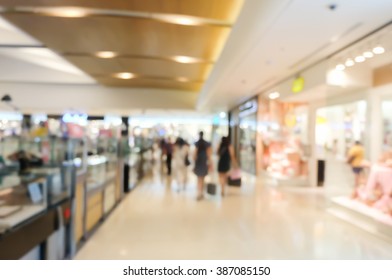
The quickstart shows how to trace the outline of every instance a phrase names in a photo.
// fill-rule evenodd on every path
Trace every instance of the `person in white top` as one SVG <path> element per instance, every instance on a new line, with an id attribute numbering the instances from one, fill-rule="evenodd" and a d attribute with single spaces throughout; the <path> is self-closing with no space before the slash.
<path id="1" fill-rule="evenodd" d="M 176 181 L 177 181 L 178 186 L 178 190 L 185 189 L 187 181 L 188 169 L 187 167 L 190 165 L 189 158 L 189 146 L 187 142 L 183 139 L 180 136 L 176 141 L 174 145 L 173 156 L 173 169 Z"/>

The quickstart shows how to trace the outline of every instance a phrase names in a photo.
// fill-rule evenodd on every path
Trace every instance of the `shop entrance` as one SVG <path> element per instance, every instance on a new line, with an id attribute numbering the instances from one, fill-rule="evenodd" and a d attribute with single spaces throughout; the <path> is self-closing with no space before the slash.
<path id="1" fill-rule="evenodd" d="M 354 177 L 350 166 L 347 162 L 347 155 L 349 150 L 357 140 L 364 145 L 366 121 L 366 116 L 367 106 L 365 101 L 358 101 L 351 103 L 343 104 L 321 108 L 317 110 L 316 117 L 316 122 L 315 137 L 317 150 L 318 168 L 318 180 L 319 186 L 323 185 L 333 192 L 345 194 L 351 192 L 354 184 Z"/>

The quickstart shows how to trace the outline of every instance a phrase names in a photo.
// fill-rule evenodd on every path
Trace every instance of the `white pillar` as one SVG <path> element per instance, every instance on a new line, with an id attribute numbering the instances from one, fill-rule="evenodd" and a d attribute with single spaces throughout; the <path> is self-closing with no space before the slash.
<path id="1" fill-rule="evenodd" d="M 309 141 L 310 153 L 308 165 L 309 165 L 309 172 L 308 181 L 310 186 L 312 187 L 316 187 L 317 185 L 317 166 L 318 162 L 317 153 L 316 138 L 315 134 L 316 124 L 316 118 L 317 106 L 315 105 L 310 105 L 308 111 L 309 115 L 308 120 Z"/>
<path id="2" fill-rule="evenodd" d="M 365 141 L 366 139 L 367 156 L 372 163 L 376 162 L 381 154 L 382 153 L 383 137 L 383 124 L 382 105 L 381 98 L 379 94 L 375 94 L 371 89 L 368 94 L 368 99 L 367 97 L 368 103 L 367 117 L 366 132 L 367 130 Z"/>

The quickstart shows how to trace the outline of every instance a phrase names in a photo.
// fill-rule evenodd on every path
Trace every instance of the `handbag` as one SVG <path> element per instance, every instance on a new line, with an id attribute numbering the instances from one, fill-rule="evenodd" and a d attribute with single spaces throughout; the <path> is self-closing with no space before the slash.
<path id="1" fill-rule="evenodd" d="M 207 186 L 207 193 L 211 195 L 215 195 L 216 193 L 217 188 L 216 184 L 212 183 L 208 183 Z"/>
<path id="2" fill-rule="evenodd" d="M 228 182 L 227 182 L 229 186 L 231 186 L 240 187 L 242 183 L 241 176 L 241 170 L 237 168 L 236 168 L 229 174 L 228 178 Z"/>
<path id="3" fill-rule="evenodd" d="M 191 164 L 189 158 L 188 154 L 186 154 L 184 161 L 185 166 L 189 166 Z"/>

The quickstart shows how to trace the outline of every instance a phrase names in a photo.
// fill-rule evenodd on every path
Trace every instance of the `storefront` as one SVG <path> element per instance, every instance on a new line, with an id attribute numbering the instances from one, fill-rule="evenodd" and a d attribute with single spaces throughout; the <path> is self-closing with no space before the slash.
<path id="1" fill-rule="evenodd" d="M 256 148 L 256 144 L 257 112 L 258 108 L 257 99 L 255 98 L 244 103 L 230 112 L 231 116 L 230 124 L 231 136 L 231 141 L 235 149 L 236 157 L 240 165 L 242 170 L 251 174 L 256 174 L 256 157 L 257 153 Z"/>
<path id="2" fill-rule="evenodd" d="M 324 180 L 318 182 L 318 186 L 323 186 L 329 189 L 336 189 L 343 193 L 346 190 L 351 190 L 354 180 L 351 168 L 347 163 L 347 156 L 351 148 L 358 140 L 364 148 L 366 156 L 368 144 L 368 140 L 365 134 L 367 123 L 367 103 L 364 99 L 353 102 L 333 105 L 319 108 L 316 112 L 315 131 L 315 136 L 316 156 L 320 165 L 321 161 L 325 167 L 324 176 Z"/>
<path id="3" fill-rule="evenodd" d="M 353 84 L 360 88 L 356 97 L 346 102 L 328 102 L 330 106 L 318 107 L 317 112 L 317 119 L 315 137 L 318 150 L 322 151 L 327 162 L 326 177 L 326 186 L 334 186 L 341 191 L 332 197 L 332 206 L 328 211 L 334 215 L 383 238 L 391 239 L 392 225 L 392 125 L 392 66 L 391 55 L 392 43 L 390 34 L 392 26 L 390 25 L 331 58 L 335 65 L 333 71 L 335 80 L 334 84 L 342 89 L 352 89 Z M 355 187 L 354 175 L 351 166 L 347 162 L 347 154 L 354 141 L 360 141 L 363 145 L 365 157 L 360 166 L 363 170 L 360 174 L 359 184 Z M 355 95 L 355 91 L 351 91 L 337 98 L 343 99 Z M 330 133 L 333 128 L 334 134 Z"/>
<path id="4" fill-rule="evenodd" d="M 308 155 L 309 151 L 308 126 L 308 108 L 306 104 L 302 103 L 294 103 L 284 102 L 273 99 L 269 99 L 259 96 L 259 107 L 257 131 L 260 150 L 258 154 L 258 168 L 265 174 L 277 179 L 287 179 L 285 180 L 301 179 L 305 180 L 308 174 Z"/>

